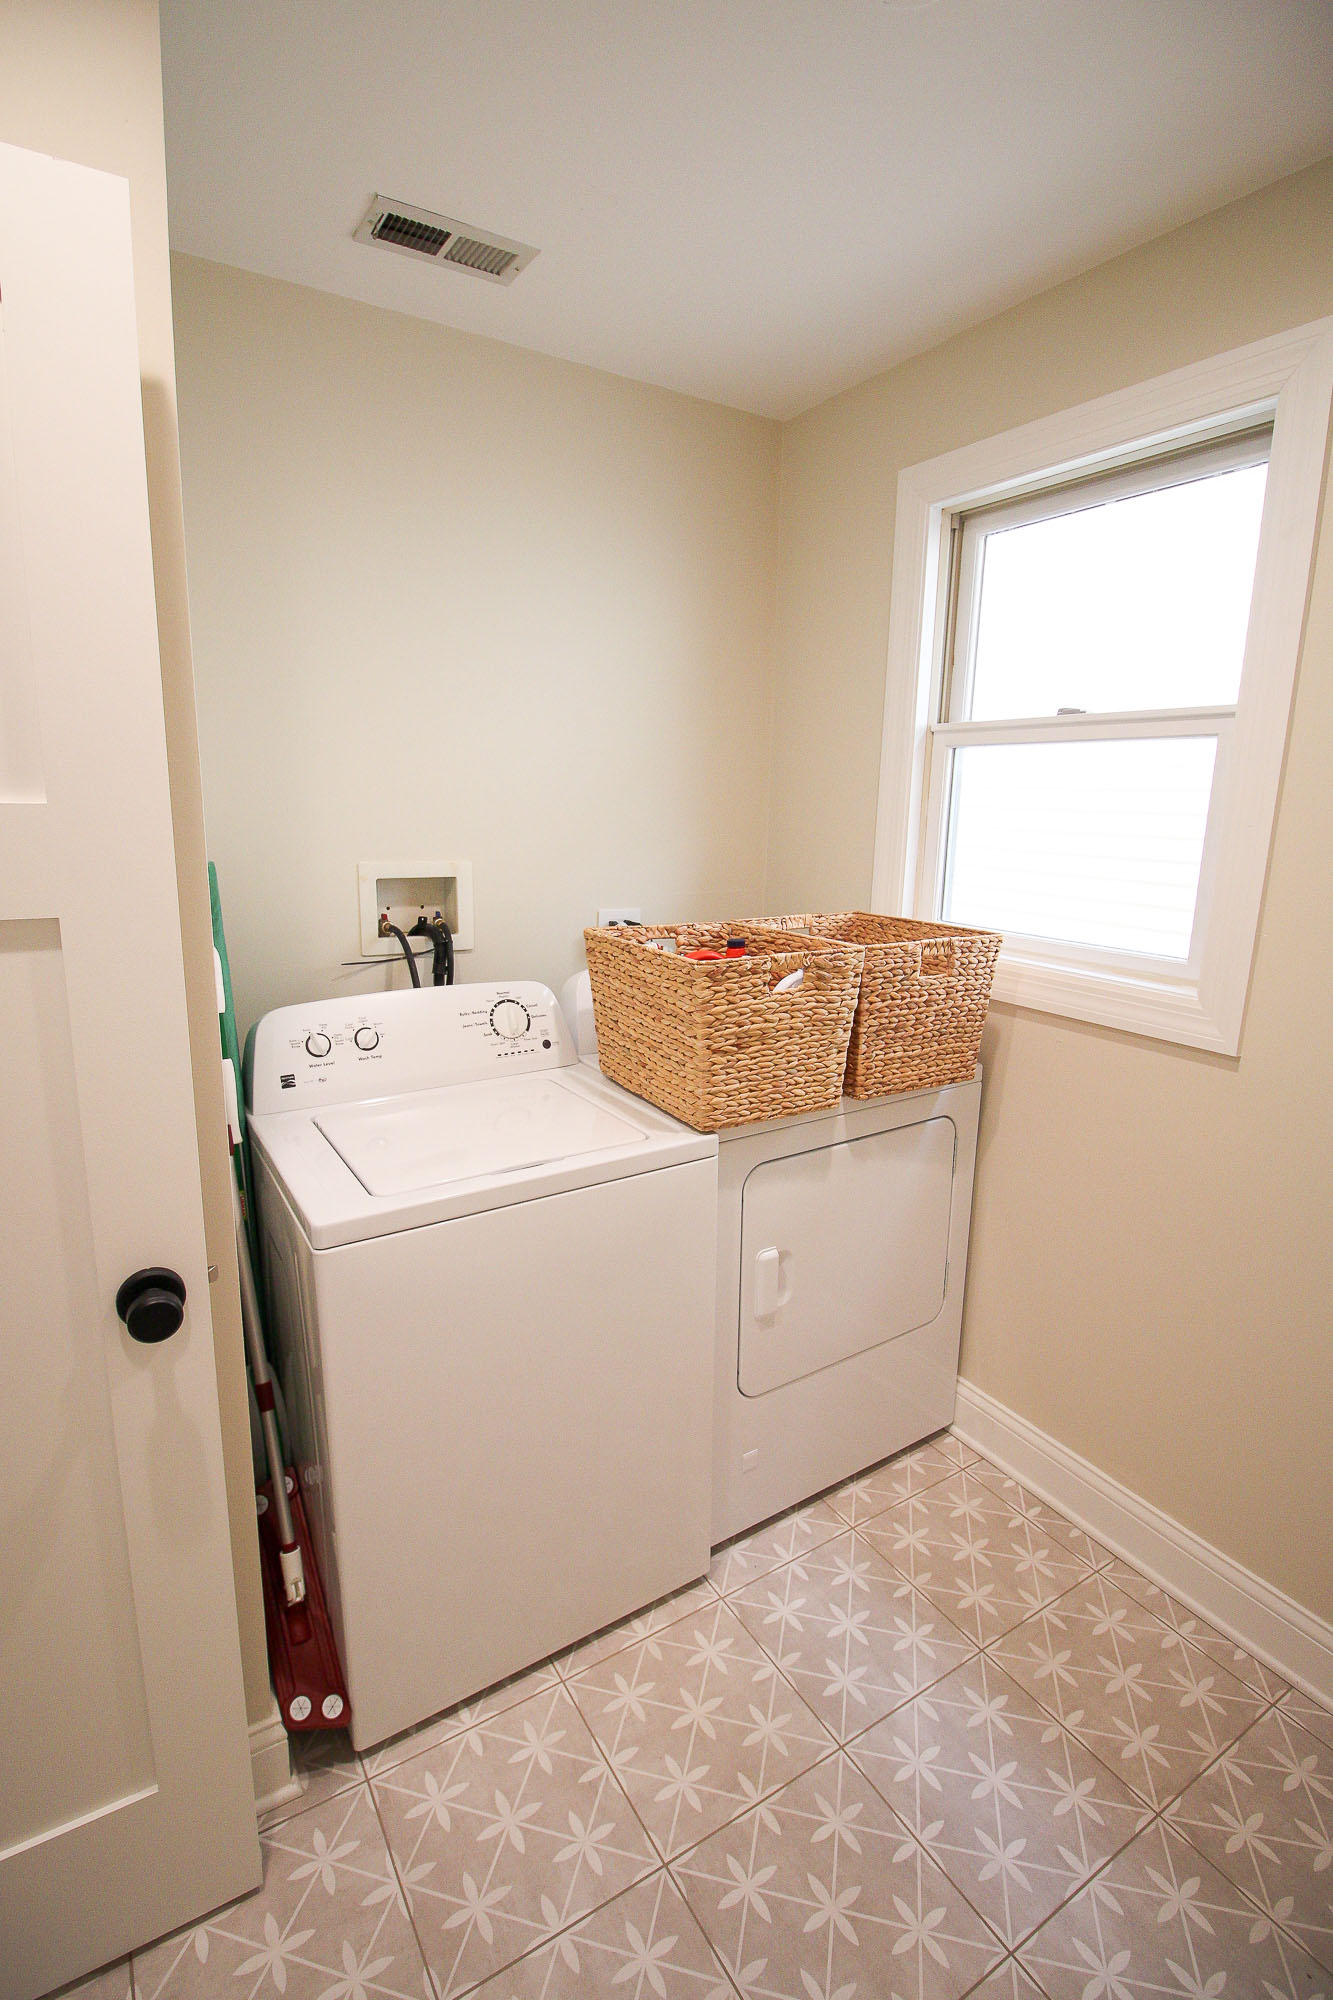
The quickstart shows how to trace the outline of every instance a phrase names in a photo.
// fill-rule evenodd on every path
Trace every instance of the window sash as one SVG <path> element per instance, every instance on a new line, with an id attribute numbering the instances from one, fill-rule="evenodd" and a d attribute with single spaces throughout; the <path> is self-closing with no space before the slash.
<path id="1" fill-rule="evenodd" d="M 927 730 L 926 801 L 920 849 L 920 877 L 916 907 L 938 916 L 944 900 L 949 847 L 953 749 L 975 745 L 1166 739 L 1183 737 L 1213 739 L 1216 747 L 1189 956 L 1184 960 L 1128 952 L 1070 939 L 1052 939 L 1005 931 L 1005 953 L 1013 959 L 1045 964 L 1054 953 L 1084 966 L 1197 981 L 1200 973 L 1219 864 L 1218 830 L 1230 775 L 1236 710 L 1234 706 L 1099 715 L 1042 717 L 999 722 L 933 724 Z"/>
<path id="2" fill-rule="evenodd" d="M 1112 470 L 1042 489 L 953 515 L 947 646 L 941 685 L 940 719 L 952 722 L 968 720 L 972 708 L 986 541 L 991 534 L 1154 491 L 1270 462 L 1274 426 L 1268 422 L 1171 452 L 1140 457 Z"/>

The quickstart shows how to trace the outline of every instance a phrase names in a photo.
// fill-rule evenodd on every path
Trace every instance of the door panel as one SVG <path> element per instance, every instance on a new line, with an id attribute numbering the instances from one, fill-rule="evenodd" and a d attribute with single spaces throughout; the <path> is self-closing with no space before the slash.
<path id="1" fill-rule="evenodd" d="M 58 924 L 20 921 L 0 924 L 0 1047 L 23 1055 L 4 1064 L 5 1121 L 26 1138 L 0 1156 L 0 1297 L 22 1304 L 0 1349 L 0 1407 L 26 1415 L 9 1441 L 4 1535 L 0 1543 L 0 1684 L 6 1701 L 0 1739 L 0 1853 L 41 1836 L 44 1828 L 102 1810 L 111 1800 L 151 1788 L 154 1772 L 123 1512 L 104 1503 L 117 1489 L 114 1425 L 99 1313 Z M 26 1753 L 35 1741 L 53 1745 L 56 1755 L 37 1761 Z M 33 1672 L 28 1648 L 41 1631 L 42 1671 Z"/>
<path id="2" fill-rule="evenodd" d="M 259 1874 L 226 1514 L 187 1032 L 147 508 L 126 183 L 111 176 L 0 146 L 0 589 L 0 1185 L 4 1215 L 0 1291 L 0 2000 L 28 2000 L 246 1890 Z M 113 1306 L 120 1281 L 147 1264 L 179 1271 L 189 1295 L 184 1326 L 159 1347 L 131 1341 Z"/>
<path id="3" fill-rule="evenodd" d="M 742 1394 L 756 1397 L 924 1325 L 939 1314 L 945 1293 L 955 1137 L 951 1119 L 937 1118 L 763 1163 L 751 1171 L 742 1190 L 741 1286 L 738 1383 Z"/>

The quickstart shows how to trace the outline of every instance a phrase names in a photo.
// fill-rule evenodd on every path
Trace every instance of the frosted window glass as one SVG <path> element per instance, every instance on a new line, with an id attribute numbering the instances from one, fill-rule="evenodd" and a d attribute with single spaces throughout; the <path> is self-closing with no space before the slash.
<path id="1" fill-rule="evenodd" d="M 1267 468 L 1261 465 L 1216 474 L 991 533 L 984 537 L 982 583 L 970 717 L 979 720 L 1049 715 L 1064 707 L 1096 712 L 1234 704 L 1239 690 Z"/>
<path id="2" fill-rule="evenodd" d="M 953 750 L 949 849 L 944 918 L 1015 934 L 1185 960 L 1189 951 L 1216 748 L 1215 737 L 1166 738 L 967 746 Z"/>

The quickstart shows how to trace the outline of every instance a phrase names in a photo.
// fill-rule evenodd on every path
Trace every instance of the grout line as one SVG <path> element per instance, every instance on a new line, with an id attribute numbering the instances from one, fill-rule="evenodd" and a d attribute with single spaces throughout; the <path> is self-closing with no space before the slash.
<path id="1" fill-rule="evenodd" d="M 1064 1721 L 1043 1697 L 1031 1691 L 1011 1673 L 1004 1660 L 995 1656 L 992 1649 L 1013 1637 L 1031 1619 L 1025 1619 L 1005 1633 L 998 1634 L 979 1649 L 989 1661 L 1012 1681 L 1064 1731 L 1075 1739 L 1094 1760 L 1135 1794 L 1155 1818 L 1160 1818 L 1178 1801 L 1191 1786 L 1234 1748 L 1236 1743 L 1278 1706 L 1280 1698 L 1264 1701 L 1259 1714 L 1246 1723 L 1239 1733 L 1216 1751 L 1203 1766 L 1187 1778 L 1181 1786 L 1160 1803 L 1145 1797 L 1129 1779 L 1115 1772 L 1098 1751 Z M 1183 1645 L 1192 1645 L 1155 1613 L 1136 1602 L 1136 1607 L 1173 1635 L 1177 1642 Z M 1042 1617 L 1074 1590 L 1083 1586 L 1076 1583 L 1050 1603 L 1031 1614 L 1030 1618 Z M 1258 1692 L 1239 1682 L 1245 1693 L 1253 1699 L 1263 1701 Z M 1211 1665 L 1218 1665 L 1201 1648 L 1193 1647 Z"/>
<path id="2" fill-rule="evenodd" d="M 667 1862 L 664 1871 L 684 1903 L 720 1969 L 729 1988 L 742 2000 L 741 1990 L 688 1895 L 683 1884 L 677 1879 L 673 1863 Z"/>
<path id="3" fill-rule="evenodd" d="M 1011 1965 L 1015 1966 L 1022 1975 L 1033 1987 L 1043 2000 L 1049 2000 L 1049 1995 L 1019 1961 L 1015 1950 L 1008 1950 L 1004 1958 L 961 1996 L 959 2000 L 972 2000 L 972 1996 L 978 1994 L 988 1981 Z"/>
<path id="4" fill-rule="evenodd" d="M 1179 1838 L 1197 1854 L 1231 1887 L 1295 1947 L 1320 1966 L 1321 1972 L 1329 1969 L 1316 1959 L 1311 1947 L 1296 1936 L 1289 1926 L 1258 1901 L 1251 1891 L 1204 1851 L 1186 1828 L 1177 1825 L 1162 1813 L 1159 1817 L 1165 1827 Z"/>
<path id="5" fill-rule="evenodd" d="M 705 1577 L 685 1587 L 686 1592 L 696 1588 L 699 1582 L 708 1583 L 714 1601 L 702 1606 L 687 1607 L 649 1631 L 626 1637 L 623 1645 L 576 1669 L 567 1671 L 558 1664 L 555 1656 L 550 1657 L 562 1684 L 567 1686 L 645 1641 L 655 1638 L 691 1617 L 710 1613 L 720 1596 L 709 1580 Z M 566 1655 L 572 1655 L 595 1640 L 622 1629 L 669 1599 L 658 1599 L 626 1620 L 604 1628 L 566 1650 Z"/>
<path id="6" fill-rule="evenodd" d="M 651 1852 L 664 1868 L 667 1864 L 667 1858 L 654 1834 L 640 1813 L 578 1701 L 572 1684 L 561 1684 L 574 1707 L 580 1723 L 593 1746 L 595 1753 L 619 1795 L 623 1798 L 635 1824 L 639 1826 L 647 1839 Z"/>
<path id="7" fill-rule="evenodd" d="M 452 1990 L 449 2000 L 463 2000 L 490 1979 L 502 1977 L 519 1964 L 588 1920 L 620 1896 L 667 1871 L 657 1844 L 641 1821 L 635 1808 L 605 1756 L 585 1717 L 562 1681 L 557 1681 L 555 1687 L 537 1692 L 564 1693 L 569 1697 L 581 1724 L 593 1744 L 598 1759 L 618 1792 L 623 1796 L 635 1822 L 643 1828 L 651 1850 L 647 1867 L 631 1881 L 533 1942 L 503 1965 L 482 1974 L 480 1978 Z M 409 1917 L 433 1991 L 440 1995 L 443 1989 L 431 1969 L 409 1904 Z M 402 1877 L 374 1793 L 373 1783 L 369 1781 L 372 1797 L 397 1880 L 402 1888 Z M 481 1728 L 498 1721 L 507 1711 L 502 1711 L 475 1727 Z M 451 1739 L 444 1739 L 436 1748 L 443 1748 Z"/>
<path id="8" fill-rule="evenodd" d="M 717 1833 L 734 1824 L 757 1807 L 775 1797 L 790 1784 L 825 1762 L 838 1752 L 841 1746 L 791 1683 L 776 1662 L 771 1660 L 766 1648 L 761 1645 L 758 1649 L 769 1663 L 778 1679 L 784 1683 L 795 1698 L 831 1740 L 828 1747 L 799 1771 L 791 1773 L 752 1800 L 739 1800 L 735 1809 L 726 1818 L 672 1855 L 666 1854 L 660 1841 L 645 1827 L 648 1837 L 656 1852 L 662 1855 L 664 1865 L 670 1868 Z M 756 1643 L 737 1615 L 723 1599 L 718 1608 L 727 1610 L 740 1628 L 743 1636 L 752 1643 Z M 597 1742 L 595 1734 L 580 1709 L 580 1716 Z M 612 1776 L 619 1782 L 618 1776 L 612 1767 Z M 609 1761 L 603 1751 L 604 1761 Z M 598 1741 L 599 1752 L 602 1747 Z"/>
<path id="9" fill-rule="evenodd" d="M 428 1988 L 438 1994 L 441 1990 L 430 1963 L 415 1913 L 379 1803 L 373 1784 L 368 1776 L 363 1780 L 382 1836 L 394 1878 L 398 1885 L 402 1906 L 420 1954 Z"/>
<path id="10" fill-rule="evenodd" d="M 1016 1940 L 1010 1948 L 1010 1955 L 1016 1958 L 1019 1951 L 1031 1944 L 1058 1915 L 1102 1877 L 1135 1841 L 1148 1834 L 1162 1816 L 1149 1808 L 1150 1816 L 1146 1823 L 1138 1828 L 1116 1847 L 1097 1867 L 1075 1886 L 1037 1923 Z M 1028 1977 L 1034 1977 L 1023 1968 Z"/>
<path id="11" fill-rule="evenodd" d="M 966 1890 L 951 1873 L 943 1857 L 935 1852 L 897 1811 L 893 1804 L 881 1790 L 872 1773 L 860 1765 L 854 1754 L 854 1745 L 862 1740 L 876 1724 L 872 1724 L 842 1746 L 856 1768 L 894 1816 L 901 1821 L 909 1835 L 926 1854 L 980 1919 L 996 1936 L 1008 1958 L 1016 1959 L 1018 1951 L 1034 1937 L 1070 1902 L 1083 1892 L 1130 1845 L 1151 1827 L 1153 1823 L 1163 1815 L 1147 1801 L 1143 1801 L 1136 1792 L 1135 1797 L 1149 1815 L 1147 1822 L 1129 1832 L 1113 1851 L 1089 1874 L 1070 1888 L 1067 1894 L 1035 1924 L 1011 1943 L 1003 1937 L 980 1911 L 975 1909 Z M 1096 1754 L 1092 1751 L 1057 1717 L 1051 1717 L 1059 1728 L 1083 1749 L 1111 1776 L 1115 1776 Z M 969 1661 L 961 1663 L 959 1668 L 949 1671 L 960 1671 L 962 1667 L 970 1665 L 978 1658 L 990 1658 L 982 1648 L 978 1648 Z M 918 1698 L 916 1693 L 896 1709 L 888 1712 L 892 1716 Z M 977 1984 L 981 1984 L 1007 1961 L 1001 1959 L 1000 1966 L 991 1969 Z M 1012 1679 L 1000 1662 L 990 1661 L 1008 1679 Z M 1037 1707 L 1044 1709 L 1047 1714 L 1052 1713 L 1034 1697 L 1029 1697 Z M 1025 1695 L 1028 1691 L 1015 1681 L 1015 1683 Z M 1021 1967 L 1027 1977 L 1032 1978 L 1026 1967 Z M 1134 1788 L 1126 1785 L 1126 1789 L 1133 1792 Z M 929 1692 L 927 1688 L 917 1693 Z M 938 1685 L 938 1680 L 930 1685 Z"/>
<path id="12" fill-rule="evenodd" d="M 514 1708 L 564 1682 L 552 1655 L 446 1709 L 426 1717 L 407 1731 L 385 1740 L 365 1753 L 355 1753 L 367 1780 L 374 1783 L 416 1758 L 441 1747 L 456 1736 L 495 1721 Z M 442 1725 L 498 1695 L 505 1689 L 517 1689 L 532 1676 L 549 1667 L 555 1673 L 555 1682 L 531 1687 L 525 1692 L 515 1692 L 513 1699 L 501 1703 L 485 1716 L 475 1717 L 470 1721 L 457 1720 L 432 1742 L 412 1745 L 415 1738 L 437 1725 Z M 372 1772 L 366 1762 L 368 1756 L 381 1754 L 392 1745 L 402 1750 L 393 1763 L 383 1764 Z"/>
<path id="13" fill-rule="evenodd" d="M 368 1776 L 357 1753 L 351 1753 L 357 1768 L 355 1774 L 348 1777 L 345 1782 L 315 1798 L 311 1798 L 308 1791 L 298 1800 L 287 1802 L 287 1806 L 274 1809 L 276 1817 L 265 1814 L 264 1821 L 257 1829 L 260 1839 L 265 1839 L 305 1814 L 331 1802 L 360 1783 L 368 1781 Z"/>
<path id="14" fill-rule="evenodd" d="M 1333 1755 L 1333 1742 L 1322 1736 L 1297 1712 L 1286 1705 L 1289 1694 L 1298 1693 L 1308 1702 L 1312 1700 L 1302 1691 L 1289 1686 L 1283 1694 L 1272 1699 L 1271 1707 L 1280 1711 L 1284 1719 L 1307 1736 L 1327 1754 Z M 1321 1704 L 1310 1702 L 1326 1716 L 1332 1713 Z"/>
<path id="15" fill-rule="evenodd" d="M 841 1744 L 835 1743 L 832 1748 L 773 1791 L 750 1803 L 738 1814 L 675 1856 L 667 1865 L 669 1873 L 716 1835 L 764 1805 L 772 1806 L 788 1789 L 840 1756 L 844 1757 L 858 1776 L 866 1783 L 912 1846 L 941 1874 L 1004 1954 L 1009 1955 L 1009 1949 L 994 1928 L 975 1906 L 966 1892 L 947 1872 L 922 1840 L 885 1797 L 871 1778 Z M 695 1908 L 683 1883 L 676 1883 L 693 1914 Z M 1003 1957 L 982 1976 L 986 1979 L 1004 1963 Z M 703 1930 L 702 1921 L 695 1915 Z"/>

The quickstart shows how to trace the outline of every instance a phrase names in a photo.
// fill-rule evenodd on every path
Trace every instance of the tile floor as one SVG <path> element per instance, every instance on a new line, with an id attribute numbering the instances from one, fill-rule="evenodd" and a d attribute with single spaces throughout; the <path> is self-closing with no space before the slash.
<path id="1" fill-rule="evenodd" d="M 478 1699 L 358 1758 L 335 1736 L 300 1738 L 303 1796 L 263 1820 L 264 1889 L 73 1990 L 81 2000 L 381 2000 L 585 2000 L 736 2000 L 1127 2000 L 1177 1994 L 1197 2000 L 1333 2000 L 1333 1717 L 947 1433 L 717 1552 L 707 1580 Z"/>

